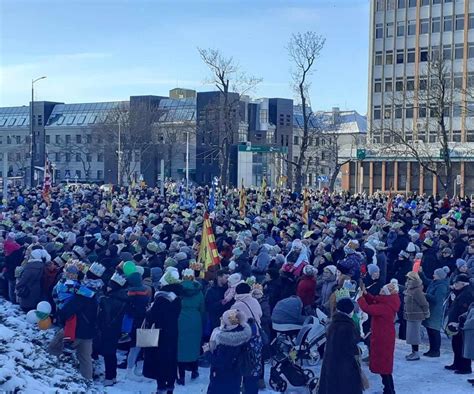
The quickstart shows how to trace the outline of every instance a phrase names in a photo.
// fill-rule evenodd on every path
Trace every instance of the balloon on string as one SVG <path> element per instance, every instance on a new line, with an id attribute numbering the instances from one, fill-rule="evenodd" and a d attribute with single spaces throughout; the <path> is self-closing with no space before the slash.
<path id="1" fill-rule="evenodd" d="M 50 328 L 52 324 L 51 319 L 52 318 L 48 317 L 47 318 L 38 322 L 38 326 L 40 330 L 46 330 Z"/>
<path id="2" fill-rule="evenodd" d="M 447 225 L 448 222 L 446 218 L 444 217 L 440 219 L 440 224 L 443 225 Z"/>
<path id="3" fill-rule="evenodd" d="M 37 311 L 45 314 L 48 315 L 51 313 L 52 308 L 48 301 L 42 301 L 38 303 L 36 309 Z"/>
<path id="4" fill-rule="evenodd" d="M 454 218 L 457 220 L 460 220 L 462 216 L 461 212 L 457 212 L 454 214 Z"/>
<path id="5" fill-rule="evenodd" d="M 137 271 L 136 269 L 136 265 L 131 261 L 128 261 L 124 263 L 123 268 L 122 268 L 125 275 L 128 276 L 129 276 Z"/>
<path id="6" fill-rule="evenodd" d="M 35 310 L 31 310 L 27 313 L 26 317 L 26 321 L 31 324 L 35 324 L 39 322 L 40 320 L 37 315 Z"/>
<path id="7" fill-rule="evenodd" d="M 416 201 L 412 200 L 414 201 L 411 201 L 410 206 L 411 209 L 416 209 L 417 205 Z"/>

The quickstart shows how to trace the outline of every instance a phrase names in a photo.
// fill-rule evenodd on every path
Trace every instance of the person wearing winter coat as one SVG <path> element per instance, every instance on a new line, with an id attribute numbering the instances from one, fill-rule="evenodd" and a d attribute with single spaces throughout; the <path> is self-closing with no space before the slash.
<path id="1" fill-rule="evenodd" d="M 220 326 L 220 320 L 224 312 L 229 309 L 232 303 L 224 301 L 225 294 L 228 289 L 228 273 L 223 270 L 217 271 L 217 276 L 213 284 L 208 289 L 205 296 L 205 306 L 208 316 L 208 326 L 206 334 L 208 337 L 215 328 Z"/>
<path id="2" fill-rule="evenodd" d="M 15 233 L 9 233 L 5 242 L 3 246 L 5 258 L 5 269 L 6 267 L 5 277 L 8 283 L 8 295 L 9 301 L 13 303 L 17 303 L 15 292 L 16 279 L 15 278 L 15 272 L 16 268 L 20 266 L 24 256 L 24 249 L 16 242 L 15 237 Z"/>
<path id="3" fill-rule="evenodd" d="M 323 273 L 321 279 L 322 285 L 319 300 L 318 298 L 317 304 L 327 313 L 329 310 L 329 301 L 334 289 L 337 284 L 337 279 L 336 275 L 337 273 L 337 267 L 333 265 L 329 265 L 324 268 Z"/>
<path id="4" fill-rule="evenodd" d="M 395 342 L 396 335 L 394 322 L 398 311 L 400 307 L 400 298 L 398 292 L 398 281 L 392 278 L 392 281 L 381 289 L 379 295 L 373 295 L 367 292 L 365 288 L 362 289 L 363 296 L 358 299 L 358 303 L 362 311 L 368 314 L 371 318 L 370 355 L 369 367 L 371 372 L 381 375 L 384 388 L 384 394 L 395 394 L 394 384 L 392 375 L 394 358 Z"/>
<path id="5" fill-rule="evenodd" d="M 420 272 L 420 276 L 426 289 L 426 298 L 429 304 L 430 310 L 430 317 L 422 322 L 425 327 L 426 327 L 430 345 L 429 351 L 422 354 L 427 357 L 440 357 L 441 335 L 443 316 L 443 306 L 449 293 L 449 284 L 447 276 L 449 273 L 449 267 L 445 267 L 435 270 L 432 281 L 426 277 L 423 272 Z"/>
<path id="6" fill-rule="evenodd" d="M 250 286 L 246 283 L 242 283 L 236 286 L 236 293 L 234 297 L 235 301 L 231 308 L 231 309 L 235 309 L 241 312 L 247 317 L 247 321 L 251 319 L 255 320 L 258 325 L 262 324 L 261 323 L 262 311 L 259 303 L 251 294 L 251 290 Z"/>
<path id="7" fill-rule="evenodd" d="M 404 293 L 404 317 L 407 323 L 406 343 L 412 346 L 412 353 L 406 356 L 406 361 L 415 361 L 420 359 L 419 352 L 419 346 L 421 342 L 421 325 L 424 320 L 430 317 L 430 313 L 429 304 L 423 292 L 423 284 L 418 273 L 412 271 L 407 274 L 407 280 Z"/>
<path id="8" fill-rule="evenodd" d="M 40 246 L 34 246 L 28 261 L 25 265 L 16 286 L 16 291 L 21 309 L 26 312 L 35 309 L 37 304 L 42 300 L 42 280 L 45 261 L 51 261 L 49 254 Z"/>
<path id="9" fill-rule="evenodd" d="M 327 340 L 322 364 L 318 394 L 362 394 L 363 388 L 360 367 L 356 359 L 359 353 L 357 344 L 360 340 L 359 332 L 356 327 L 352 319 L 354 311 L 354 305 L 351 299 L 347 298 L 343 298 L 337 302 L 337 308 L 332 318 L 326 334 Z"/>
<path id="10" fill-rule="evenodd" d="M 209 384 L 207 394 L 240 394 L 242 375 L 239 365 L 239 358 L 242 352 L 244 345 L 251 339 L 252 331 L 250 327 L 247 323 L 246 315 L 234 309 L 224 312 L 222 319 L 221 326 L 215 329 L 212 334 L 210 342 L 202 348 L 205 352 L 209 352 L 211 364 Z"/>
<path id="11" fill-rule="evenodd" d="M 173 394 L 177 371 L 178 337 L 178 322 L 181 311 L 181 299 L 182 287 L 179 281 L 179 274 L 177 268 L 169 267 L 160 280 L 161 288 L 155 295 L 153 303 L 146 313 L 146 322 L 149 327 L 153 325 L 160 330 L 158 347 L 144 348 L 144 355 L 143 376 L 157 381 L 157 392 L 160 394 Z"/>
<path id="12" fill-rule="evenodd" d="M 105 365 L 105 377 L 104 386 L 111 386 L 116 383 L 117 358 L 116 354 L 119 340 L 121 335 L 122 321 L 129 302 L 126 289 L 126 278 L 116 272 L 109 281 L 105 294 L 100 297 L 98 303 L 98 315 L 97 320 L 99 333 L 98 340 L 98 351 L 103 356 Z"/>
<path id="13" fill-rule="evenodd" d="M 310 307 L 314 304 L 315 300 L 316 288 L 316 280 L 315 276 L 317 271 L 312 265 L 306 265 L 303 270 L 303 276 L 299 280 L 297 286 L 296 294 L 302 301 L 304 307 Z"/>
<path id="14" fill-rule="evenodd" d="M 266 278 L 263 284 L 263 291 L 268 300 L 271 312 L 275 306 L 277 302 L 281 300 L 281 284 L 280 275 L 278 270 L 272 268 L 268 270 L 267 269 Z"/>
<path id="15" fill-rule="evenodd" d="M 343 274 L 350 276 L 351 279 L 358 281 L 360 277 L 360 270 L 363 260 L 363 259 L 360 253 L 355 250 L 359 247 L 358 241 L 354 240 L 350 240 L 344 248 L 345 255 L 346 255 L 344 259 L 338 262 L 337 267 Z"/>
<path id="16" fill-rule="evenodd" d="M 474 360 L 474 303 L 472 303 L 469 308 L 465 315 L 460 315 L 465 317 L 464 323 L 462 328 L 463 338 L 463 357 L 467 359 Z M 474 379 L 468 379 L 468 382 L 474 386 Z"/>
<path id="17" fill-rule="evenodd" d="M 444 367 L 445 369 L 454 371 L 458 374 L 468 374 L 472 373 L 471 360 L 463 357 L 463 334 L 462 330 L 459 330 L 459 320 L 462 315 L 466 313 L 471 303 L 474 302 L 474 286 L 470 282 L 469 276 L 465 274 L 460 274 L 456 279 L 453 288 L 452 297 L 454 298 L 448 310 L 448 319 L 447 332 L 452 338 L 452 347 L 454 355 L 454 359 L 453 364 Z"/>
<path id="18" fill-rule="evenodd" d="M 203 323 L 205 315 L 205 311 L 204 298 L 201 284 L 195 280 L 193 269 L 185 269 L 182 273 L 182 286 L 181 309 L 178 322 L 178 378 L 177 382 L 180 386 L 185 384 L 185 370 L 191 370 L 191 379 L 195 379 L 199 376 L 198 371 L 198 360 L 200 353 Z"/>

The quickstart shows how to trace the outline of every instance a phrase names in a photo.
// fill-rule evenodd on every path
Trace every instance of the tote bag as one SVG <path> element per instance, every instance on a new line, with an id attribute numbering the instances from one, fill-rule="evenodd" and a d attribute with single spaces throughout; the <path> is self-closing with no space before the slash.
<path id="1" fill-rule="evenodd" d="M 154 347 L 158 347 L 159 338 L 160 330 L 155 328 L 155 324 L 153 324 L 151 328 L 145 328 L 146 320 L 144 320 L 142 326 L 136 330 L 136 346 L 141 348 Z"/>

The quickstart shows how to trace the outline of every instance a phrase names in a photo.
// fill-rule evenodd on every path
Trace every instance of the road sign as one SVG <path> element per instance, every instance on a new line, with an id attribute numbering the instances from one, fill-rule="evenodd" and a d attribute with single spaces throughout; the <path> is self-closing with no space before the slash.
<path id="1" fill-rule="evenodd" d="M 360 160 L 364 160 L 366 157 L 366 149 L 357 149 L 357 159 Z"/>
<path id="2" fill-rule="evenodd" d="M 320 176 L 318 176 L 317 179 L 319 182 L 327 182 L 329 181 L 329 177 L 324 175 Z"/>
<path id="3" fill-rule="evenodd" d="M 241 152 L 263 153 L 278 153 L 287 154 L 288 152 L 288 148 L 286 147 L 260 146 L 252 145 L 239 145 L 238 147 L 238 151 Z"/>

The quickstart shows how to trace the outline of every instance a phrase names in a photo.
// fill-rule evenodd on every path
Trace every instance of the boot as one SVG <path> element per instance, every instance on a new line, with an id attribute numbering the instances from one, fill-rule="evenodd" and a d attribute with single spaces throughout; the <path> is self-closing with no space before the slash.
<path id="1" fill-rule="evenodd" d="M 263 379 L 259 379 L 258 384 L 258 389 L 261 390 L 265 390 L 266 388 L 265 380 Z"/>
<path id="2" fill-rule="evenodd" d="M 423 354 L 425 357 L 436 358 L 440 357 L 440 351 L 436 351 L 430 350 L 427 352 L 423 353 Z"/>
<path id="3" fill-rule="evenodd" d="M 198 378 L 199 376 L 199 372 L 197 370 L 193 370 L 191 374 L 191 379 L 194 380 Z"/>
<path id="4" fill-rule="evenodd" d="M 116 383 L 116 379 L 105 379 L 104 382 L 104 386 L 107 387 L 112 386 Z"/>
<path id="5" fill-rule="evenodd" d="M 419 352 L 412 352 L 412 353 L 406 356 L 406 360 L 409 361 L 415 361 L 420 360 Z"/>
<path id="6" fill-rule="evenodd" d="M 180 376 L 176 381 L 178 385 L 180 385 L 184 386 L 185 384 L 185 380 L 184 376 Z"/>
<path id="7" fill-rule="evenodd" d="M 141 381 L 141 378 L 135 374 L 134 369 L 135 368 L 127 368 L 126 378 L 127 380 L 136 381 L 136 382 Z"/>
<path id="8" fill-rule="evenodd" d="M 455 371 L 456 369 L 455 365 L 453 364 L 449 365 L 448 365 L 444 367 L 446 370 Z"/>
<path id="9" fill-rule="evenodd" d="M 467 380 L 469 384 L 470 383 L 474 385 L 474 379 L 469 379 Z"/>

